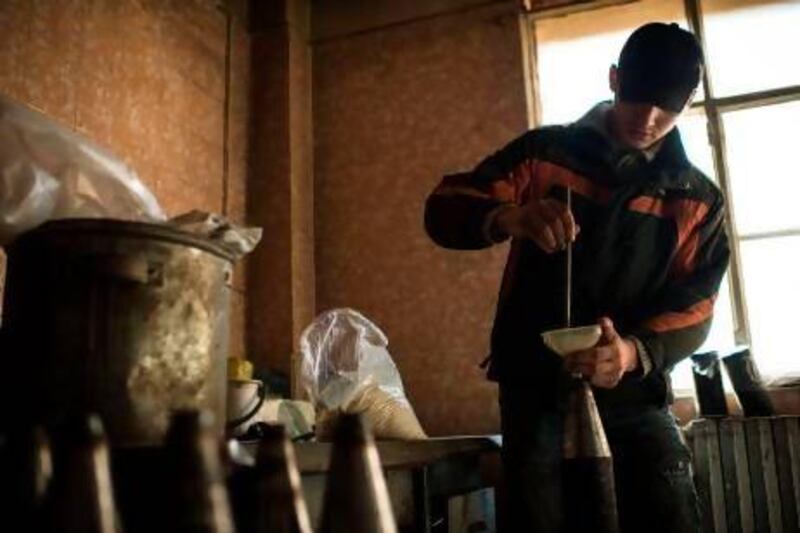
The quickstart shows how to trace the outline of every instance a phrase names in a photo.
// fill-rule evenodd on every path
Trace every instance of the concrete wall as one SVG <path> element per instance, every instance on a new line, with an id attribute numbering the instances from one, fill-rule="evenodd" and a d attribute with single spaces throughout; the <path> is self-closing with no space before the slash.
<path id="1" fill-rule="evenodd" d="M 249 59 L 247 30 L 237 19 L 232 24 L 230 112 L 229 133 L 226 140 L 224 123 L 226 94 L 226 18 L 213 0 L 159 1 L 116 0 L 3 0 L 0 4 L 0 93 L 33 107 L 109 149 L 137 170 L 170 215 L 194 209 L 226 213 L 236 222 L 245 221 L 248 80 Z M 233 302 L 232 352 L 244 352 L 244 280 L 239 267 Z M 227 164 L 223 153 L 226 146 L 230 155 Z"/>
<path id="2" fill-rule="evenodd" d="M 346 11 L 358 2 L 319 2 L 314 5 L 315 39 L 313 50 L 314 84 L 316 283 L 318 311 L 340 306 L 354 307 L 376 322 L 389 337 L 389 348 L 400 369 L 411 400 L 424 426 L 434 435 L 498 431 L 496 388 L 486 382 L 477 365 L 485 356 L 506 247 L 479 252 L 454 252 L 437 248 L 424 233 L 422 222 L 424 199 L 444 173 L 473 167 L 482 157 L 526 130 L 526 107 L 516 2 L 449 1 L 427 2 L 370 2 L 361 19 L 341 15 L 339 27 L 332 24 L 339 9 Z"/>

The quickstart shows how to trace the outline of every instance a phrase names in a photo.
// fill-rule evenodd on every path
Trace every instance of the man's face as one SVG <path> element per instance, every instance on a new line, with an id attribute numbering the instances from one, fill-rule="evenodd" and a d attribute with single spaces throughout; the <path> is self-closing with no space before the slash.
<path id="1" fill-rule="evenodd" d="M 680 114 L 662 109 L 651 104 L 643 103 L 625 102 L 617 100 L 612 118 L 615 133 L 619 141 L 626 145 L 640 150 L 648 148 L 664 137 L 673 129 Z"/>
<path id="2" fill-rule="evenodd" d="M 616 68 L 612 67 L 610 74 L 610 85 L 612 90 L 616 95 L 613 112 L 611 117 L 614 133 L 620 142 L 630 147 L 638 149 L 645 149 L 653 145 L 669 133 L 674 127 L 681 113 L 663 109 L 653 104 L 621 101 L 618 95 L 619 80 Z M 687 107 L 691 101 L 690 97 L 686 104 Z"/>

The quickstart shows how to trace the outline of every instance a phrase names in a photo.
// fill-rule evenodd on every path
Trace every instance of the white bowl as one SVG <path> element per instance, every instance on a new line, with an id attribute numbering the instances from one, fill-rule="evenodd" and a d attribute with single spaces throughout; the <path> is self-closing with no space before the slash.
<path id="1" fill-rule="evenodd" d="M 601 337 L 602 331 L 599 325 L 588 326 L 550 330 L 541 334 L 545 345 L 556 353 L 562 356 L 578 351 L 591 348 L 597 344 Z"/>

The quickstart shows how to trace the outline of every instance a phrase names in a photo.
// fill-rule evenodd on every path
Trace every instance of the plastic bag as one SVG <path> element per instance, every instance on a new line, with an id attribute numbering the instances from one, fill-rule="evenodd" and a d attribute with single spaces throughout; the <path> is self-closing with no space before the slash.
<path id="1" fill-rule="evenodd" d="M 405 394 L 399 373 L 387 349 L 388 340 L 380 329 L 358 312 L 351 309 L 336 309 L 321 314 L 303 332 L 300 339 L 300 349 L 302 356 L 302 381 L 317 412 L 317 437 L 327 439 L 339 413 L 361 413 L 368 421 L 376 437 L 410 440 L 427 438 Z"/>
<path id="2" fill-rule="evenodd" d="M 170 219 L 169 224 L 189 233 L 205 237 L 225 248 L 237 260 L 253 250 L 259 242 L 262 236 L 262 229 L 257 227 L 240 227 L 230 222 L 222 216 L 197 210 L 194 210 Z"/>
<path id="3" fill-rule="evenodd" d="M 104 217 L 136 221 L 159 222 L 165 219 L 164 213 L 153 195 L 140 180 L 135 172 L 113 155 L 103 150 L 84 137 L 64 127 L 45 116 L 0 95 L 0 246 L 5 245 L 22 233 L 52 219 Z"/>

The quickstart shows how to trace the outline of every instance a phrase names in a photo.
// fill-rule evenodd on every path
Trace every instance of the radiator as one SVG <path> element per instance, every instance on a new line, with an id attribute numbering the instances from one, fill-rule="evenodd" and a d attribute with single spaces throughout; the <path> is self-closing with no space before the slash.
<path id="1" fill-rule="evenodd" d="M 778 417 L 716 418 L 694 420 L 686 430 L 687 441 L 693 453 L 694 474 L 703 514 L 703 530 L 708 533 L 769 532 L 793 533 L 800 532 L 800 416 L 776 416 Z"/>

